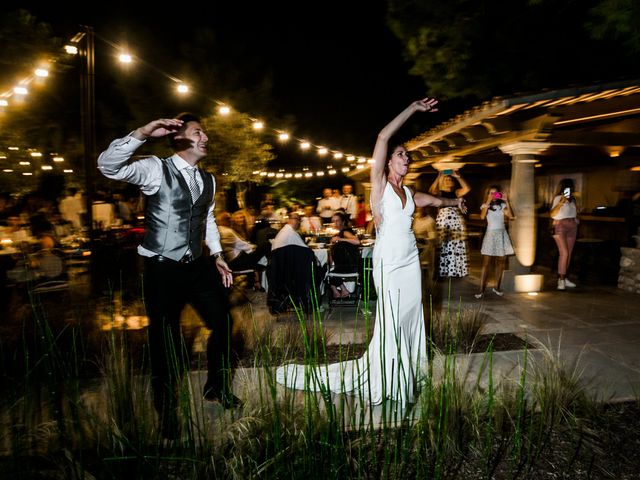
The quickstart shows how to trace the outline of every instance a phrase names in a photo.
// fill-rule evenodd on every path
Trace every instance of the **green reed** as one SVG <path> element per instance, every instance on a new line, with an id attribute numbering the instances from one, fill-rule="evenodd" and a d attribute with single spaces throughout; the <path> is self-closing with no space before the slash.
<path id="1" fill-rule="evenodd" d="M 87 385 L 79 377 L 86 356 L 80 328 L 73 324 L 54 332 L 43 307 L 34 308 L 33 330 L 23 330 L 25 373 L 5 405 L 9 421 L 4 424 L 2 438 L 12 457 L 55 458 L 51 467 L 69 474 L 67 478 L 83 478 L 84 473 L 103 478 L 140 477 L 227 478 L 458 478 L 463 472 L 480 471 L 485 479 L 503 471 L 509 479 L 527 475 L 550 444 L 553 432 L 566 431 L 585 436 L 581 430 L 585 415 L 593 414 L 584 390 L 580 366 L 561 363 L 558 354 L 543 351 L 534 361 L 529 350 L 522 352 L 522 363 L 514 377 L 504 377 L 495 370 L 497 355 L 491 343 L 484 354 L 459 353 L 475 341 L 483 315 L 449 303 L 443 312 L 435 312 L 429 300 L 428 339 L 422 364 L 416 378 L 421 391 L 416 403 L 403 406 L 384 397 L 380 406 L 367 405 L 372 394 L 370 384 L 353 395 L 340 394 L 345 384 L 321 387 L 318 392 L 289 390 L 276 383 L 273 366 L 301 354 L 310 383 L 312 371 L 324 369 L 328 359 L 327 343 L 331 335 L 324 323 L 318 291 L 311 292 L 313 309 L 307 313 L 294 304 L 295 321 L 282 325 L 259 325 L 248 308 L 254 338 L 251 350 L 255 369 L 238 373 L 246 406 L 234 413 L 200 402 L 200 387 L 186 374 L 179 390 L 179 407 L 183 436 L 178 441 L 166 442 L 159 434 L 150 395 L 146 349 L 139 364 L 133 364 L 130 340 L 125 331 L 107 333 L 99 362 L 101 377 Z M 369 315 L 370 284 L 365 274 L 362 304 L 357 306 L 356 321 L 367 332 L 366 339 L 372 336 L 374 320 Z M 408 372 L 409 365 L 396 365 L 386 391 L 392 390 Z M 177 370 L 184 369 L 184 351 L 168 352 Z M 381 354 L 387 342 L 399 342 L 399 337 L 381 338 Z M 372 366 L 365 362 L 361 373 L 365 382 Z M 338 349 L 338 362 L 345 361 L 346 349 Z"/>

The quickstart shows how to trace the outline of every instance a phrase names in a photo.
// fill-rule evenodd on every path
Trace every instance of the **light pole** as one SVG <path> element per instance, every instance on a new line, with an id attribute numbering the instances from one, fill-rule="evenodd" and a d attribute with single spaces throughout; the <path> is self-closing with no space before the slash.
<path id="1" fill-rule="evenodd" d="M 92 204 L 93 206 L 94 176 L 96 157 L 95 106 L 95 63 L 94 34 L 93 27 L 82 25 L 83 31 L 76 35 L 80 55 L 83 59 L 81 70 L 81 124 L 82 128 L 85 182 L 86 216 L 89 240 L 93 243 L 94 238 L 93 217 Z"/>

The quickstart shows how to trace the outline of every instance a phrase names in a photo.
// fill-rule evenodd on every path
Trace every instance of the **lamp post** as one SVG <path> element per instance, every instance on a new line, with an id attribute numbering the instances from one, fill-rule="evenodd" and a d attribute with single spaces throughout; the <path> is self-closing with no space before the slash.
<path id="1" fill-rule="evenodd" d="M 94 32 L 91 26 L 82 26 L 83 31 L 76 35 L 80 55 L 83 60 L 81 68 L 81 121 L 83 141 L 83 147 L 85 182 L 86 216 L 89 240 L 93 243 L 94 238 L 93 217 L 92 204 L 93 206 L 94 174 L 96 155 L 95 108 L 95 65 Z"/>

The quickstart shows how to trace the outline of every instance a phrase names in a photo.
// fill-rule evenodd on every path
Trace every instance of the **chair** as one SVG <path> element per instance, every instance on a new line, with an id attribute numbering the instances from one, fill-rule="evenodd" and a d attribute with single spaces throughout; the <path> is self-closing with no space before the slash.
<path id="1" fill-rule="evenodd" d="M 33 287 L 30 289 L 32 294 L 39 294 L 64 291 L 69 290 L 69 283 L 65 260 L 61 252 L 55 250 L 43 250 L 33 255 L 33 259 L 37 265 L 34 271 L 37 280 L 34 283 Z"/>
<path id="2" fill-rule="evenodd" d="M 232 273 L 233 281 L 233 286 L 237 286 L 247 288 L 251 288 L 254 284 L 255 270 L 251 269 L 245 269 L 243 270 L 234 270 L 230 273 Z M 243 278 L 243 282 L 239 281 Z"/>
<path id="3" fill-rule="evenodd" d="M 231 297 L 231 304 L 234 305 L 242 303 L 250 303 L 250 299 L 247 294 L 246 290 L 248 285 L 253 285 L 255 272 L 253 269 L 246 269 L 242 270 L 236 270 L 232 271 L 233 283 L 232 288 L 234 293 Z"/>
<path id="4" fill-rule="evenodd" d="M 66 291 L 69 289 L 69 282 L 62 280 L 52 280 L 54 281 L 49 281 L 38 283 L 35 287 L 31 289 L 31 293 L 35 295 L 38 294 Z"/>
<path id="5" fill-rule="evenodd" d="M 232 271 L 232 275 L 235 281 L 235 277 L 248 276 L 252 275 L 251 276 L 256 272 L 252 269 L 244 269 L 246 270 L 242 270 Z"/>
<path id="6" fill-rule="evenodd" d="M 296 245 L 288 245 L 272 251 L 270 262 L 267 268 L 268 289 L 267 304 L 272 312 L 277 313 L 288 311 L 292 309 L 292 301 L 306 312 L 313 306 L 313 297 L 324 277 L 324 268 L 318 266 L 313 252 L 310 248 Z"/>
<path id="7" fill-rule="evenodd" d="M 331 251 L 332 261 L 332 265 L 327 275 L 327 288 L 328 302 L 330 307 L 340 305 L 355 305 L 359 302 L 360 292 L 360 276 L 359 272 L 360 262 L 360 251 L 358 246 L 345 242 L 339 242 L 334 244 Z M 345 297 L 335 297 L 330 285 L 337 286 L 343 284 L 346 286 L 350 294 Z"/>

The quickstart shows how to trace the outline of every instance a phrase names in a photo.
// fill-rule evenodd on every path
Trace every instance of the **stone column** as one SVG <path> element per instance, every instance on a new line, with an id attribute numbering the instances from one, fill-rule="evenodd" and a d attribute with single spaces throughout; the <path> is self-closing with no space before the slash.
<path id="1" fill-rule="evenodd" d="M 536 242 L 536 224 L 534 168 L 536 161 L 535 155 L 539 154 L 549 147 L 551 143 L 522 141 L 500 146 L 501 151 L 512 156 L 512 170 L 509 200 L 516 218 L 510 225 L 510 235 L 514 248 L 517 262 L 513 267 L 509 273 L 505 272 L 505 289 L 516 289 L 518 281 L 512 275 L 528 273 L 535 260 Z M 539 290 L 539 288 L 528 287 L 524 289 L 530 291 Z"/>

